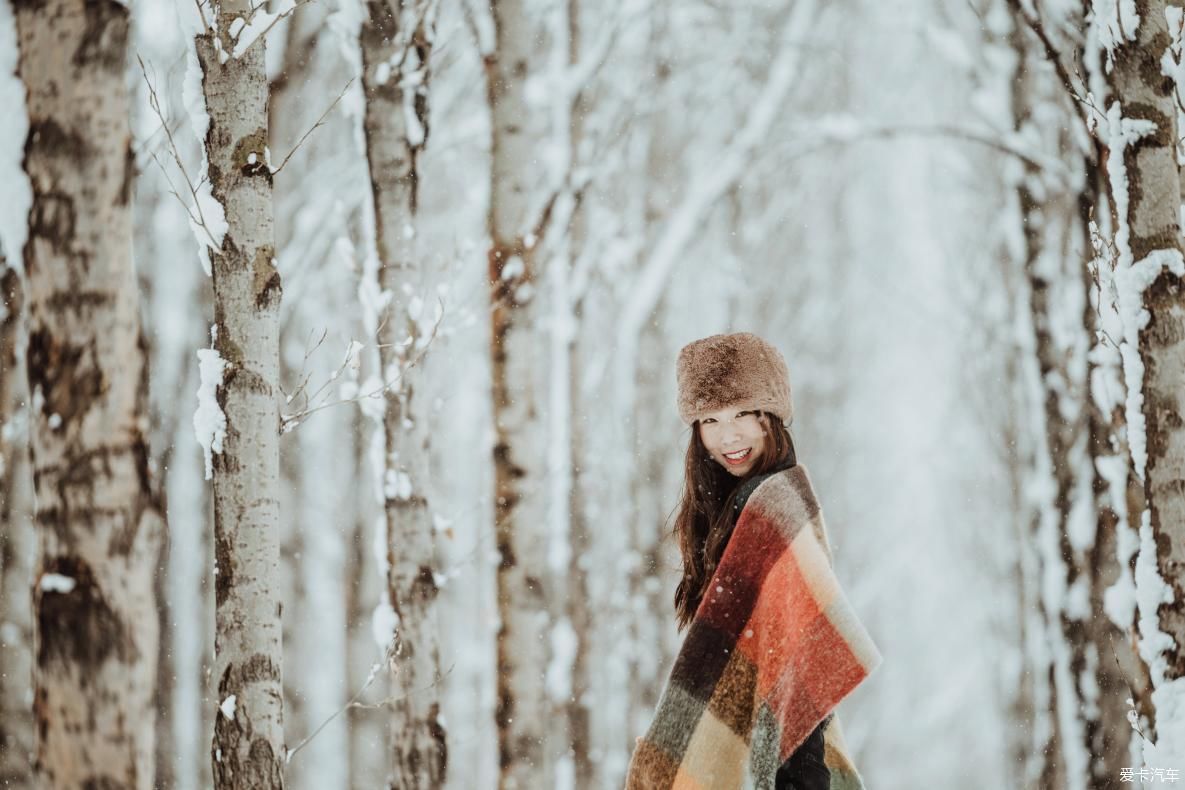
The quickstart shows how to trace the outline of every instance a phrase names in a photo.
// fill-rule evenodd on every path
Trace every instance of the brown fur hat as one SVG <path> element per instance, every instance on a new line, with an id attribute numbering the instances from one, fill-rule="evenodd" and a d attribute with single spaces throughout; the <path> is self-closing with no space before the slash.
<path id="1" fill-rule="evenodd" d="M 710 336 L 690 343 L 681 349 L 677 361 L 678 407 L 681 419 L 689 426 L 708 413 L 734 405 L 769 412 L 788 424 L 794 415 L 788 369 L 782 354 L 773 346 L 752 333 L 736 333 Z"/>

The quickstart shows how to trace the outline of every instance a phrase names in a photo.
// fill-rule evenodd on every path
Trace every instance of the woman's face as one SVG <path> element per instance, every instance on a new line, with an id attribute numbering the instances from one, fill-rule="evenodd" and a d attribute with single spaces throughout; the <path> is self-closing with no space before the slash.
<path id="1" fill-rule="evenodd" d="M 713 459 L 734 476 L 743 476 L 753 468 L 764 449 L 765 438 L 760 411 L 732 408 L 709 413 L 699 421 L 699 428 L 701 440 Z"/>

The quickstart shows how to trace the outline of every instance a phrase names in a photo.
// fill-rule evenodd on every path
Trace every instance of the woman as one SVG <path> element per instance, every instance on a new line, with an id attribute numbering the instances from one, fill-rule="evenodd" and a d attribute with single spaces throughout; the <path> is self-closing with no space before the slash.
<path id="1" fill-rule="evenodd" d="M 681 349 L 677 366 L 680 417 L 692 430 L 686 457 L 684 489 L 673 530 L 683 555 L 684 572 L 674 594 L 678 626 L 689 629 L 647 736 L 640 739 L 629 770 L 628 788 L 667 788 L 684 776 L 692 786 L 732 790 L 743 785 L 776 790 L 821 790 L 864 787 L 846 754 L 833 709 L 880 661 L 879 653 L 846 603 L 830 570 L 830 555 L 820 509 L 786 426 L 793 418 L 789 373 L 780 352 L 754 334 L 743 333 L 706 337 Z"/>

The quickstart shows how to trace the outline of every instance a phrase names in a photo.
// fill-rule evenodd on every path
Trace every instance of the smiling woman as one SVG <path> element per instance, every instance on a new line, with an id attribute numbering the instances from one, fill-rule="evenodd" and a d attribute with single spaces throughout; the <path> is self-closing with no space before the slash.
<path id="1" fill-rule="evenodd" d="M 753 469 L 762 455 L 765 444 L 765 433 L 768 420 L 764 413 L 752 410 L 721 409 L 704 416 L 699 422 L 699 432 L 704 446 L 715 461 L 723 465 L 730 474 L 741 477 Z"/>
<path id="2" fill-rule="evenodd" d="M 677 366 L 680 417 L 691 427 L 682 499 L 673 529 L 681 549 L 685 572 L 674 593 L 679 627 L 690 627 L 648 732 L 637 744 L 626 784 L 630 790 L 656 790 L 689 784 L 715 790 L 754 786 L 786 790 L 820 790 L 864 787 L 848 755 L 833 709 L 881 662 L 877 649 L 844 599 L 830 568 L 830 550 L 820 508 L 804 468 L 799 466 L 787 424 L 794 417 L 788 369 L 778 350 L 754 334 L 742 333 L 707 337 L 681 349 Z"/>

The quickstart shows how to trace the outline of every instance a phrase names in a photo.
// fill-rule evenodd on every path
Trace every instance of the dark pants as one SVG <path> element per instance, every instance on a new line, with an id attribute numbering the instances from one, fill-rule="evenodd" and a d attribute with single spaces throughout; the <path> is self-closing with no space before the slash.
<path id="1" fill-rule="evenodd" d="M 824 743 L 823 730 L 830 719 L 829 715 L 819 725 L 777 771 L 775 779 L 775 790 L 828 790 L 830 786 L 830 772 L 824 762 Z"/>

